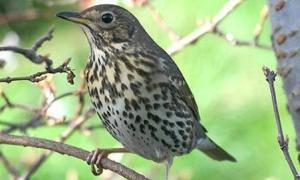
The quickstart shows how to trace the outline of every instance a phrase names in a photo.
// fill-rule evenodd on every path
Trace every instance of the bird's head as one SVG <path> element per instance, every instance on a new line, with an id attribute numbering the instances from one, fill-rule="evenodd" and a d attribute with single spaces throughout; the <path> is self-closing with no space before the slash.
<path id="1" fill-rule="evenodd" d="M 136 18 L 128 11 L 118 6 L 114 5 L 98 5 L 87 9 L 79 13 L 75 12 L 61 12 L 56 15 L 59 17 L 80 24 L 88 39 L 90 44 L 98 47 L 102 47 L 108 45 L 122 43 L 128 43 L 132 41 L 136 38 L 139 30 L 143 29 Z"/>

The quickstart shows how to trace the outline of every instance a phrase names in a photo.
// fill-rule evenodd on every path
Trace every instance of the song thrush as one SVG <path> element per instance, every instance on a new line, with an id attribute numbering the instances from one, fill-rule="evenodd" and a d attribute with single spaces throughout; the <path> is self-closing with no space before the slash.
<path id="1" fill-rule="evenodd" d="M 206 130 L 200 123 L 200 118 L 196 102 L 191 91 L 177 66 L 169 55 L 159 46 L 155 43 L 136 18 L 130 12 L 123 8 L 115 5 L 98 5 L 87 9 L 80 13 L 72 12 L 62 12 L 56 15 L 59 17 L 80 24 L 88 40 L 91 50 L 91 54 L 86 69 L 86 78 L 88 86 L 88 90 L 95 108 L 104 125 L 111 135 L 121 143 L 128 150 L 148 159 L 158 162 L 166 162 L 166 176 L 175 156 L 186 154 L 195 149 L 202 151 L 211 158 L 220 161 L 225 160 L 236 161 L 233 157 L 212 141 L 206 134 Z"/>

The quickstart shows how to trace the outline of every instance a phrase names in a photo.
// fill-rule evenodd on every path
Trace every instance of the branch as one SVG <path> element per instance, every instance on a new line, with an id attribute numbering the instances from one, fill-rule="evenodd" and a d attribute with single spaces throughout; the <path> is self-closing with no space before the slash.
<path id="1" fill-rule="evenodd" d="M 235 46 L 247 46 L 254 47 L 266 50 L 272 50 L 272 49 L 271 45 L 265 45 L 260 43 L 259 40 L 261 34 L 265 23 L 268 16 L 268 7 L 264 5 L 260 13 L 260 18 L 256 26 L 254 31 L 254 35 L 253 39 L 249 41 L 245 40 L 236 39 L 233 34 L 223 32 L 217 25 L 215 28 L 212 32 L 214 34 L 220 37 L 225 40 L 231 44 Z"/>
<path id="2" fill-rule="evenodd" d="M 248 46 L 255 47 L 267 50 L 272 50 L 272 47 L 270 46 L 259 43 L 257 38 L 260 37 L 257 34 L 255 35 L 253 40 L 251 41 L 241 40 L 237 39 L 232 35 L 234 34 L 225 33 L 222 31 L 217 27 L 216 27 L 213 32 L 215 34 L 219 36 L 220 37 L 233 45 L 238 46 Z"/>
<path id="3" fill-rule="evenodd" d="M 55 97 L 50 101 L 41 107 L 36 107 L 38 108 L 28 106 L 24 104 L 17 104 L 12 102 L 7 96 L 4 92 L 0 92 L 0 97 L 1 95 L 5 103 L 4 105 L 0 107 L 0 113 L 6 109 L 7 108 L 17 108 L 30 112 L 35 115 L 39 115 L 34 117 L 23 123 L 13 124 L 15 123 L 10 123 L 0 120 L 0 124 L 9 127 L 3 130 L 0 130 L 0 132 L 5 133 L 10 133 L 15 130 L 19 130 L 23 133 L 25 134 L 27 130 L 27 129 L 40 127 L 46 125 L 68 125 L 70 121 L 71 122 L 77 119 L 78 117 L 82 112 L 84 104 L 83 100 L 85 99 L 83 97 L 85 93 L 86 95 L 85 85 L 85 81 L 82 79 L 80 84 L 78 88 L 75 90 L 67 92 Z M 78 98 L 78 105 L 76 109 L 75 117 L 71 120 L 67 122 L 68 121 L 62 121 L 48 115 L 47 116 L 47 111 L 51 106 L 55 102 L 69 96 L 79 97 Z M 58 120 L 53 122 L 51 122 L 46 120 L 49 119 L 54 120 Z M 41 119 L 45 119 L 45 120 L 42 121 Z"/>
<path id="4" fill-rule="evenodd" d="M 18 175 L 19 177 L 18 172 L 8 160 L 0 150 L 0 161 L 2 161 L 4 165 L 4 166 L 7 170 L 13 177 L 15 179 L 17 179 Z"/>
<path id="5" fill-rule="evenodd" d="M 64 154 L 86 161 L 86 159 L 89 154 L 89 152 L 83 149 L 74 146 L 61 143 L 41 138 L 38 138 L 26 136 L 18 136 L 0 133 L 0 144 L 6 144 L 22 146 L 26 146 L 38 148 L 46 149 L 57 152 L 61 154 Z M 101 164 L 104 169 L 108 169 L 128 179 L 145 180 L 147 180 L 147 178 L 140 174 L 139 174 L 133 170 L 132 170 L 121 164 L 111 160 L 107 158 L 103 158 L 101 161 Z"/>
<path id="6" fill-rule="evenodd" d="M 254 40 L 257 44 L 259 41 L 259 39 L 261 34 L 263 30 L 263 27 L 268 17 L 269 13 L 268 6 L 264 5 L 260 13 L 260 18 L 255 28 L 254 33 Z"/>
<path id="7" fill-rule="evenodd" d="M 180 38 L 180 36 L 169 26 L 168 25 L 164 20 L 163 18 L 157 9 L 149 2 L 147 2 L 147 6 L 149 7 L 151 14 L 152 15 L 154 19 L 161 28 L 166 32 L 169 37 L 169 39 L 173 42 L 175 42 L 179 40 Z"/>
<path id="8" fill-rule="evenodd" d="M 68 65 L 69 64 L 71 59 L 68 59 L 59 66 L 55 68 L 50 68 L 44 71 L 38 72 L 34 74 L 28 76 L 16 77 L 12 77 L 0 78 L 0 82 L 10 83 L 13 81 L 29 81 L 35 83 L 43 80 L 47 78 L 46 74 L 66 73 L 68 74 L 67 79 L 70 84 L 74 84 L 73 80 L 75 76 Z"/>
<path id="9" fill-rule="evenodd" d="M 68 138 L 84 123 L 94 115 L 94 113 L 95 113 L 93 108 L 90 108 L 89 110 L 82 115 L 74 118 L 74 120 L 71 120 L 70 126 L 63 132 L 57 140 L 59 142 L 63 142 Z M 25 173 L 23 177 L 23 179 L 29 179 L 30 176 L 38 170 L 38 169 L 42 164 L 52 153 L 51 151 L 46 151 L 41 155 L 39 157 L 33 164 Z M 79 106 L 81 106 L 80 104 Z"/>
<path id="10" fill-rule="evenodd" d="M 290 168 L 295 180 L 300 180 L 300 176 L 297 171 L 293 162 L 290 156 L 288 149 L 288 145 L 289 141 L 287 136 L 286 139 L 283 134 L 283 130 L 282 127 L 277 103 L 275 90 L 274 85 L 276 74 L 275 72 L 270 70 L 268 67 L 264 66 L 263 69 L 264 74 L 268 83 L 269 83 L 270 92 L 271 94 L 274 112 L 276 122 L 278 133 L 278 142 L 281 149 Z"/>
<path id="11" fill-rule="evenodd" d="M 45 41 L 49 41 L 51 40 L 53 36 L 52 35 L 54 31 L 54 28 L 50 28 L 50 29 L 47 33 L 34 43 L 33 47 L 29 49 L 27 48 L 22 48 L 14 46 L 8 46 L 0 47 L 0 51 L 12 51 L 16 53 L 18 53 L 22 55 L 32 62 L 36 64 L 40 64 L 46 61 L 51 61 L 45 56 L 41 55 L 37 53 L 38 48 L 40 48 Z M 52 65 L 52 61 L 47 63 L 51 63 Z"/>
<path id="12" fill-rule="evenodd" d="M 41 121 L 41 117 L 39 116 L 32 118 L 27 121 L 28 122 L 22 123 L 18 123 L 12 124 L 14 123 L 9 123 L 1 121 L 0 124 L 8 126 L 7 128 L 0 131 L 0 133 L 9 133 L 13 131 L 18 130 L 24 134 L 27 134 L 27 130 L 30 128 L 36 128 L 41 126 L 45 124 L 45 122 L 43 121 Z"/>
<path id="13" fill-rule="evenodd" d="M 170 47 L 167 50 L 167 51 L 169 55 L 173 55 L 175 54 L 188 45 L 195 43 L 199 38 L 208 33 L 213 31 L 218 25 L 223 20 L 239 5 L 244 1 L 242 0 L 229 0 L 223 7 L 219 12 L 218 14 L 213 17 L 211 21 L 207 22 L 197 29 L 178 41 Z"/>
<path id="14" fill-rule="evenodd" d="M 38 39 L 34 44 L 32 48 L 32 50 L 36 51 L 42 46 L 45 41 L 50 41 L 53 37 L 54 28 L 52 26 L 47 33 L 43 36 Z"/>
<path id="15" fill-rule="evenodd" d="M 53 38 L 53 36 L 54 28 L 50 28 L 50 30 L 43 36 L 38 39 L 30 49 L 28 48 L 22 48 L 14 46 L 8 46 L 0 47 L 0 51 L 10 51 L 21 54 L 22 55 L 33 63 L 36 64 L 46 63 L 45 71 L 39 72 L 36 73 L 28 76 L 18 77 L 12 77 L 0 78 L 0 82 L 4 82 L 9 83 L 13 81 L 19 81 L 26 80 L 32 82 L 38 82 L 43 80 L 47 77 L 43 75 L 45 75 L 49 73 L 51 74 L 62 73 L 67 73 L 67 79 L 70 84 L 74 84 L 73 79 L 75 78 L 75 74 L 72 72 L 71 68 L 67 67 L 71 59 L 70 58 L 68 59 L 59 66 L 57 68 L 53 68 L 52 66 L 53 62 L 47 55 L 41 55 L 37 53 L 37 50 L 42 46 L 44 42 L 49 41 Z"/>

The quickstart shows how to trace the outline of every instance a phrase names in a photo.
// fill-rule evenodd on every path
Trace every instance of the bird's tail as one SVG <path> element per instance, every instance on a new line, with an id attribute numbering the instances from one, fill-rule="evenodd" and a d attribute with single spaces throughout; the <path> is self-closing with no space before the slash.
<path id="1" fill-rule="evenodd" d="M 197 145 L 197 149 L 198 149 L 203 152 L 211 158 L 215 160 L 222 161 L 226 160 L 229 161 L 236 162 L 236 159 L 231 155 L 224 150 L 214 142 L 208 137 L 206 137 L 198 140 Z"/>

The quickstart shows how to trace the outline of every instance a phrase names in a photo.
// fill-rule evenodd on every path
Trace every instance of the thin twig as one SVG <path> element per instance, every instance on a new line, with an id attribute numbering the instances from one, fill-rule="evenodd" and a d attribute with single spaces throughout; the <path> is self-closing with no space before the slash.
<path id="1" fill-rule="evenodd" d="M 173 42 L 175 42 L 179 40 L 180 38 L 180 36 L 167 24 L 159 12 L 151 3 L 152 2 L 148 2 L 147 5 L 149 8 L 152 15 L 154 19 L 161 28 L 166 32 L 169 37 L 169 39 Z"/>
<path id="2" fill-rule="evenodd" d="M 0 132 L 5 133 L 10 133 L 15 130 L 19 130 L 24 133 L 30 128 L 35 128 L 47 125 L 47 119 L 57 119 L 55 118 L 45 114 L 47 110 L 56 101 L 66 97 L 74 95 L 75 96 L 83 96 L 86 92 L 84 89 L 83 91 L 81 86 L 77 90 L 64 93 L 56 97 L 42 108 L 36 108 L 28 106 L 24 104 L 20 104 L 14 103 L 10 100 L 4 92 L 1 92 L 0 94 L 3 98 L 6 103 L 2 106 L 3 108 L 2 112 L 5 108 L 17 108 L 25 111 L 30 112 L 35 115 L 37 114 L 39 116 L 36 116 L 23 123 L 12 123 L 1 121 L 0 122 L 1 125 L 3 125 L 7 126 L 7 128 L 0 131 Z M 63 121 L 65 122 L 56 121 L 60 123 L 51 123 L 51 127 L 53 125 L 68 125 L 70 121 Z M 80 107 L 78 107 L 76 111 L 79 111 L 81 112 L 83 108 L 83 104 L 79 103 Z M 83 101 L 83 97 L 78 97 L 80 101 L 84 102 Z M 78 114 L 78 112 L 77 113 L 74 114 Z M 72 118 L 75 119 L 77 118 Z"/>
<path id="3" fill-rule="evenodd" d="M 0 51 L 12 51 L 16 53 L 18 53 L 22 55 L 32 62 L 36 64 L 40 64 L 46 61 L 51 61 L 45 56 L 41 55 L 37 53 L 38 48 L 40 48 L 45 41 L 47 41 L 51 40 L 53 36 L 52 36 L 54 29 L 51 27 L 47 33 L 38 40 L 36 42 L 33 46 L 32 48 L 22 48 L 14 46 L 8 46 L 0 47 Z"/>
<path id="4" fill-rule="evenodd" d="M 85 161 L 88 156 L 90 152 L 87 151 L 83 149 L 70 145 L 65 144 L 58 142 L 40 138 L 25 136 L 18 136 L 0 133 L 0 144 L 6 144 L 22 146 L 26 146 L 45 149 L 51 150 L 61 154 L 65 154 L 82 160 Z M 101 160 L 101 164 L 104 169 L 107 169 L 112 171 L 126 178 L 134 180 L 147 180 L 147 178 L 131 169 L 130 169 L 123 165 L 107 158 L 102 158 Z"/>
<path id="5" fill-rule="evenodd" d="M 1 122 L 1 124 L 6 124 L 4 125 L 9 127 L 0 131 L 0 132 L 5 133 L 9 133 L 15 130 L 19 130 L 23 133 L 26 133 L 28 128 L 33 128 L 40 127 L 47 124 L 46 121 L 42 121 L 43 119 L 47 120 L 48 119 L 53 119 L 57 120 L 56 118 L 51 116 L 47 115 L 43 109 L 44 108 L 37 108 L 29 106 L 24 104 L 20 104 L 12 102 L 4 92 L 0 92 L 0 97 L 1 95 L 5 103 L 0 109 L 0 112 L 4 111 L 7 108 L 13 109 L 15 108 L 20 109 L 27 112 L 31 112 L 34 116 L 34 117 L 23 123 L 15 124 L 11 123 Z M 64 124 L 60 122 L 61 123 L 54 123 L 57 124 Z"/>
<path id="6" fill-rule="evenodd" d="M 44 107 L 44 111 L 46 111 L 50 108 L 53 103 L 63 98 L 70 96 L 75 95 L 76 91 L 69 91 L 71 92 L 67 92 L 60 95 L 56 97 L 51 101 Z"/>
<path id="7" fill-rule="evenodd" d="M 259 39 L 261 34 L 263 30 L 263 27 L 268 17 L 268 6 L 266 5 L 264 5 L 260 13 L 260 18 L 255 28 L 254 33 L 254 41 L 255 43 L 259 43 Z"/>
<path id="8" fill-rule="evenodd" d="M 65 97 L 72 95 L 78 95 L 78 105 L 76 109 L 75 115 L 73 120 L 69 121 L 71 122 L 69 127 L 61 134 L 58 140 L 59 142 L 63 142 L 69 137 L 79 128 L 80 128 L 82 124 L 86 122 L 94 113 L 94 112 L 93 108 L 90 108 L 87 112 L 82 115 L 82 111 L 85 103 L 84 101 L 84 97 L 85 91 L 84 92 L 85 85 L 85 81 L 83 81 L 83 76 L 80 85 L 76 91 L 72 92 L 65 93 L 55 98 L 47 104 L 45 105 L 44 112 L 46 112 L 53 103 L 58 100 Z M 32 165 L 25 173 L 23 177 L 25 179 L 29 178 L 32 174 L 38 170 L 38 169 L 52 153 L 50 152 L 52 151 L 45 151 Z"/>
<path id="9" fill-rule="evenodd" d="M 30 128 L 34 128 L 39 127 L 44 124 L 46 124 L 45 122 L 41 120 L 40 116 L 39 116 L 32 118 L 28 121 L 24 123 L 20 123 L 16 124 L 1 122 L 1 124 L 5 124 L 9 127 L 0 131 L 0 133 L 9 133 L 15 130 L 19 130 L 23 133 L 26 134 L 27 130 Z"/>
<path id="10" fill-rule="evenodd" d="M 282 127 L 279 113 L 278 108 L 278 106 L 276 98 L 276 94 L 274 86 L 275 76 L 276 78 L 276 74 L 275 72 L 270 70 L 268 67 L 264 66 L 263 69 L 264 74 L 269 85 L 271 95 L 272 99 L 273 106 L 276 123 L 278 132 L 278 136 L 277 138 L 280 148 L 281 149 L 290 168 L 295 180 L 300 180 L 300 176 L 290 156 L 288 148 L 288 145 L 289 141 L 287 136 L 285 139 Z"/>
<path id="11" fill-rule="evenodd" d="M 4 155 L 0 150 L 0 161 L 2 161 L 4 166 L 7 170 L 13 177 L 14 179 L 18 179 L 17 178 L 19 175 L 18 171 L 16 170 L 10 162 Z"/>
<path id="12" fill-rule="evenodd" d="M 77 116 L 73 121 L 72 120 L 70 126 L 63 132 L 57 140 L 59 142 L 63 142 L 68 138 L 84 123 L 94 114 L 94 112 L 93 108 L 90 108 L 88 111 L 81 116 Z M 24 179 L 28 179 L 33 173 L 35 173 L 42 164 L 52 153 L 51 151 L 45 151 L 31 166 L 24 174 L 23 177 Z"/>
<path id="13" fill-rule="evenodd" d="M 189 34 L 183 38 L 179 40 L 168 48 L 167 51 L 169 55 L 174 55 L 188 45 L 192 44 L 198 40 L 199 38 L 208 33 L 213 31 L 218 25 L 220 23 L 236 8 L 244 1 L 242 0 L 229 0 L 222 8 L 212 19 L 211 21 L 207 22 L 200 27 Z"/>
<path id="14" fill-rule="evenodd" d="M 47 33 L 43 36 L 38 39 L 34 44 L 32 48 L 32 50 L 36 51 L 42 46 L 45 41 L 50 41 L 53 37 L 54 28 L 52 26 Z"/>
<path id="15" fill-rule="evenodd" d="M 46 67 L 45 66 L 45 71 L 39 72 L 32 75 L 21 77 L 12 77 L 0 78 L 0 82 L 4 82 L 9 83 L 13 81 L 17 81 L 26 80 L 33 82 L 38 82 L 43 80 L 47 77 L 43 75 L 45 75 L 49 73 L 51 74 L 60 73 L 67 73 L 67 79 L 69 83 L 74 84 L 73 80 L 75 76 L 75 75 L 72 71 L 68 66 L 69 63 L 71 59 L 70 58 L 66 60 L 63 64 L 56 68 L 52 68 L 53 60 L 49 59 L 48 55 L 41 55 L 37 53 L 37 50 L 42 46 L 44 42 L 49 41 L 53 38 L 53 36 L 54 28 L 50 28 L 48 32 L 43 36 L 38 39 L 31 48 L 22 48 L 14 46 L 8 46 L 0 47 L 0 51 L 10 51 L 21 54 L 33 63 L 38 64 L 45 63 Z"/>
<path id="16" fill-rule="evenodd" d="M 217 25 L 212 32 L 214 34 L 229 42 L 231 44 L 235 46 L 247 46 L 254 47 L 266 50 L 272 50 L 272 49 L 271 45 L 266 45 L 259 42 L 259 39 L 263 29 L 263 27 L 265 23 L 268 16 L 268 7 L 266 6 L 264 6 L 261 11 L 260 16 L 260 18 L 256 26 L 254 31 L 254 35 L 253 39 L 248 41 L 246 40 L 242 40 L 235 38 L 233 34 L 223 32 Z"/>
<path id="17" fill-rule="evenodd" d="M 71 59 L 68 59 L 59 66 L 55 68 L 51 68 L 51 70 L 49 69 L 44 71 L 38 72 L 34 74 L 28 76 L 16 77 L 12 77 L 0 78 L 0 83 L 2 82 L 6 83 L 10 83 L 14 81 L 24 81 L 24 80 L 32 82 L 38 82 L 43 80 L 46 79 L 47 76 L 46 75 L 50 73 L 50 74 L 63 73 L 67 73 L 69 76 L 69 73 L 73 74 L 73 73 L 68 65 Z M 72 84 L 74 76 L 73 75 L 72 79 L 68 79 L 68 82 Z"/>
<path id="18" fill-rule="evenodd" d="M 29 111 L 35 113 L 39 113 L 40 109 L 39 108 L 35 108 L 24 104 L 13 103 L 3 91 L 1 93 L 0 91 L 0 96 L 2 97 L 6 104 L 3 106 L 6 106 L 6 108 L 16 108 L 21 109 L 25 111 Z"/>
<path id="19" fill-rule="evenodd" d="M 251 40 L 249 41 L 236 39 L 233 35 L 234 34 L 227 34 L 222 31 L 217 27 L 216 27 L 213 32 L 213 33 L 217 35 L 223 39 L 227 41 L 233 45 L 238 46 L 247 46 L 254 47 L 267 50 L 272 50 L 272 48 L 271 46 L 262 44 L 257 41 L 255 41 L 255 37 L 251 42 Z"/>
<path id="20" fill-rule="evenodd" d="M 104 125 L 100 124 L 96 124 L 98 125 L 92 125 L 85 127 L 80 130 L 84 131 L 92 131 L 92 130 L 104 128 Z"/>

